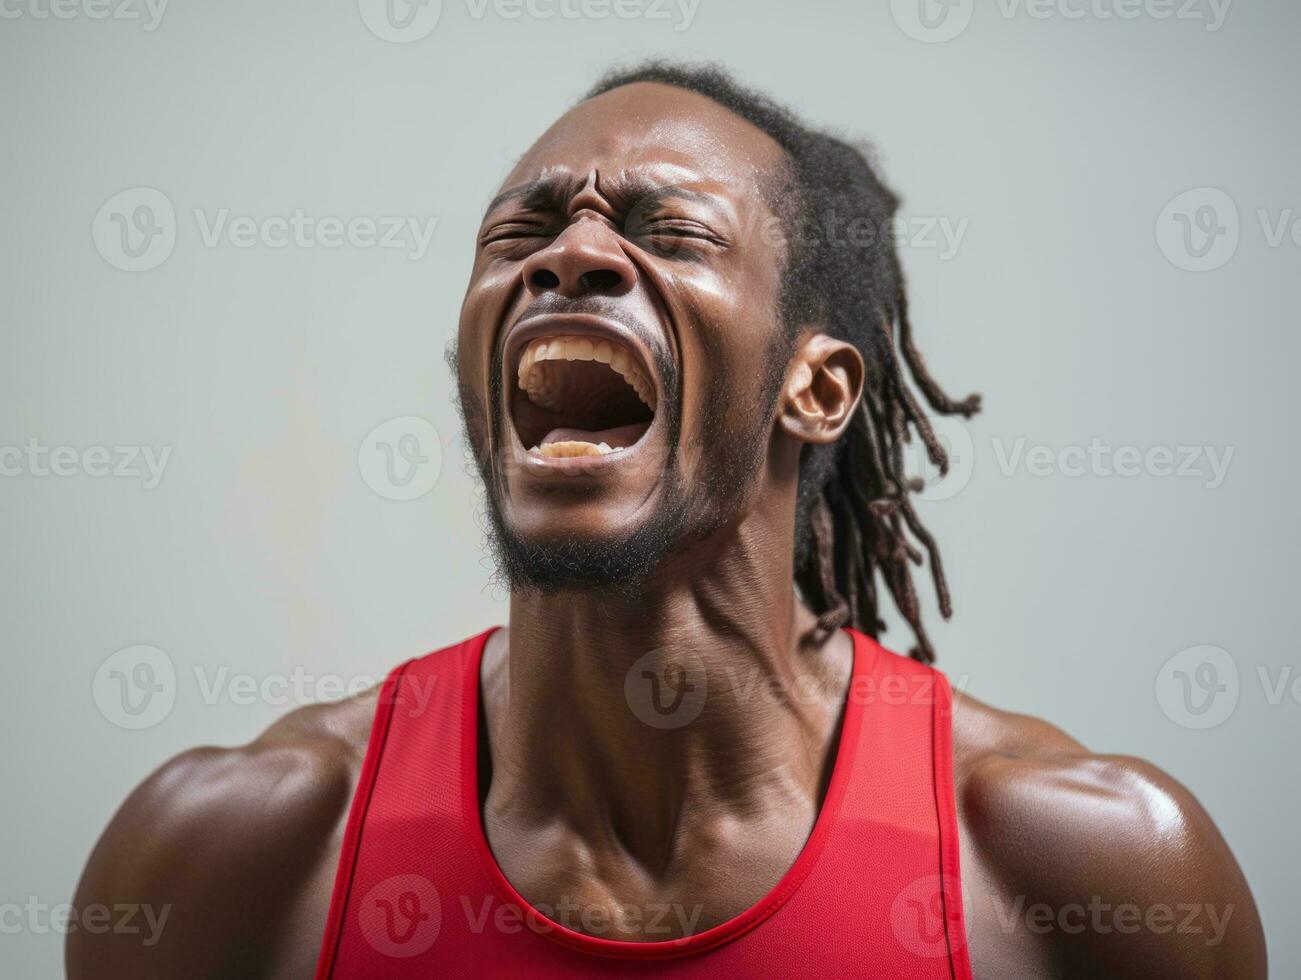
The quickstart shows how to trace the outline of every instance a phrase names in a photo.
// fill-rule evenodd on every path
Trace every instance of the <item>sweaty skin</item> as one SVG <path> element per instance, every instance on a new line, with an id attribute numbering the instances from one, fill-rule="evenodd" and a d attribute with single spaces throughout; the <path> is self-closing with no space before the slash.
<path id="1" fill-rule="evenodd" d="M 594 907 L 684 901 L 702 912 L 678 933 L 704 931 L 754 904 L 793 864 L 815 820 L 826 785 L 852 662 L 847 633 L 823 633 L 792 587 L 794 504 L 801 447 L 838 438 L 860 398 L 865 369 L 856 349 L 804 325 L 783 373 L 761 460 L 741 492 L 711 508 L 708 534 L 683 540 L 648 575 L 635 599 L 592 587 L 555 594 L 513 590 L 507 628 L 495 632 L 484 654 L 481 679 L 491 777 L 482 805 L 487 838 L 506 877 L 535 905 L 567 896 Z M 760 401 L 765 352 L 776 334 L 783 245 L 772 236 L 764 180 L 781 167 L 781 150 L 766 134 L 710 100 L 672 87 L 642 83 L 611 90 L 565 114 L 518 162 L 502 190 L 545 182 L 553 199 L 542 209 L 511 193 L 485 216 L 459 327 L 459 372 L 475 449 L 490 454 L 504 521 L 525 540 L 544 542 L 571 534 L 599 542 L 645 518 L 671 494 L 663 473 L 674 466 L 684 487 L 707 486 L 732 430 L 703 432 L 710 397 L 720 384 L 739 415 Z M 1200 804 L 1175 780 L 1136 758 L 1094 755 L 1045 721 L 1001 712 L 962 695 L 955 704 L 953 738 L 969 948 L 976 977 L 1264 977 L 1265 943 L 1251 893 L 1229 849 Z M 340 703 L 299 708 L 245 747 L 192 749 L 163 766 L 130 796 L 95 847 L 73 904 L 138 902 L 172 907 L 160 940 L 146 948 L 138 934 L 70 932 L 66 958 L 71 978 L 206 977 L 301 978 L 313 975 L 346 820 L 377 701 L 373 690 Z M 680 433 L 674 454 L 659 414 L 628 463 L 583 475 L 531 459 L 511 431 L 510 377 L 494 404 L 490 372 L 519 315 L 541 299 L 579 300 L 596 293 L 612 301 L 670 355 L 680 378 Z M 627 664 L 657 648 L 691 656 L 707 670 L 708 711 L 669 740 L 650 739 L 622 695 Z M 686 188 L 633 233 L 625 212 L 646 185 Z M 823 692 L 818 698 L 748 698 L 731 686 L 739 671 L 766 684 Z M 1140 927 L 1101 909 L 1136 906 Z"/>

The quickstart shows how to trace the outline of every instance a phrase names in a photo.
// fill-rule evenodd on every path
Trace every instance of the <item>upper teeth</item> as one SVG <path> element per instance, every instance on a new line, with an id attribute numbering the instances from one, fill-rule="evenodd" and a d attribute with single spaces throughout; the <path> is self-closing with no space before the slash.
<path id="1" fill-rule="evenodd" d="M 543 361 L 568 360 L 595 361 L 608 364 L 622 376 L 651 410 L 656 408 L 656 394 L 654 386 L 638 367 L 626 349 L 607 340 L 578 336 L 561 336 L 538 339 L 530 342 L 523 353 L 518 370 L 519 387 L 526 390 L 532 400 L 546 407 L 554 407 L 549 404 L 549 392 Z"/>

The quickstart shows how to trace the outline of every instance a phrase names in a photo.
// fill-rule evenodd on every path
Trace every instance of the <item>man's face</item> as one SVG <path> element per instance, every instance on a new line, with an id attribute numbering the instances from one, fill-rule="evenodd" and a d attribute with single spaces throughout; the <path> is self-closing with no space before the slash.
<path id="1" fill-rule="evenodd" d="M 707 98 L 669 86 L 641 83 L 615 89 L 578 106 L 557 121 L 520 160 L 484 218 L 458 327 L 458 381 L 468 437 L 486 485 L 497 550 L 512 583 L 558 586 L 634 579 L 686 544 L 707 536 L 739 515 L 758 481 L 772 429 L 774 399 L 785 363 L 779 317 L 782 242 L 765 192 L 782 168 L 782 151 L 769 136 Z"/>

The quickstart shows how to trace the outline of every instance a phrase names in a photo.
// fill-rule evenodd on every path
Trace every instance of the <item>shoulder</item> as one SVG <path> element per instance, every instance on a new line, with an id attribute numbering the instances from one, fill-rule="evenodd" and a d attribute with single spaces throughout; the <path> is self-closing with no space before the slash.
<path id="1" fill-rule="evenodd" d="M 1094 754 L 1052 725 L 1034 718 L 1002 712 L 965 696 L 956 699 L 953 720 L 955 783 L 963 841 L 963 860 L 973 961 L 983 952 L 1022 948 L 1048 974 L 1162 977 L 1204 975 L 1265 976 L 1264 936 L 1250 891 L 1233 855 L 1208 814 L 1187 788 L 1148 762 L 1130 756 Z"/>
<path id="2" fill-rule="evenodd" d="M 341 833 L 370 731 L 379 689 L 373 688 L 345 701 L 301 708 L 284 717 L 250 744 L 234 748 L 199 747 L 177 756 L 148 777 L 126 800 L 96 845 L 78 887 L 74 909 L 133 905 L 140 925 L 155 924 L 138 932 L 77 930 L 68 933 L 67 964 L 69 977 L 202 976 L 262 975 L 305 891 L 332 880 L 333 866 L 321 856 L 338 852 L 330 842 Z"/>

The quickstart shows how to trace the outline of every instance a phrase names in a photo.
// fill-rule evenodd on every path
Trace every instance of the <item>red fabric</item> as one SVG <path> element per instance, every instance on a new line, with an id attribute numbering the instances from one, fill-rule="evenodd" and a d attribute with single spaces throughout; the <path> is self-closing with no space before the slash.
<path id="1" fill-rule="evenodd" d="M 971 980 L 963 919 L 951 750 L 951 692 L 944 674 L 886 650 L 853 629 L 854 669 L 831 781 L 813 832 L 793 866 L 762 901 L 725 923 L 678 941 L 621 942 L 568 929 L 529 904 L 501 874 L 482 832 L 477 783 L 479 664 L 490 631 L 402 665 L 386 679 L 346 829 L 316 980 L 453 977 L 665 976 L 702 978 L 867 976 L 929 980 Z"/>

